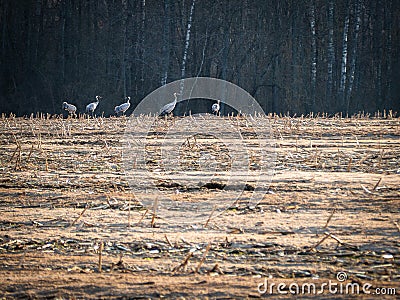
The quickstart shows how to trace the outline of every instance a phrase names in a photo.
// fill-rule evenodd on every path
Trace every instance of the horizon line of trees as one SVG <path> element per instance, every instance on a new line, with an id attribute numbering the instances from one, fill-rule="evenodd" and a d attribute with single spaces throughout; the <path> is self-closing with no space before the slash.
<path id="1" fill-rule="evenodd" d="M 299 115 L 311 112 L 343 113 L 370 112 L 387 110 L 400 111 L 400 2 L 391 0 L 309 0 L 302 2 L 291 0 L 278 1 L 166 0 L 159 1 L 139 0 L 28 0 L 22 1 L 0 0 L 0 112 L 22 115 L 38 112 L 61 113 L 61 103 L 67 101 L 83 108 L 98 95 L 108 100 L 102 102 L 102 109 L 107 115 L 113 113 L 114 106 L 123 102 L 126 96 L 131 96 L 131 110 L 149 93 L 161 86 L 178 79 L 198 76 L 225 79 L 245 89 L 257 100 L 266 113 L 280 113 L 290 111 Z M 188 105 L 177 107 L 177 114 L 187 113 L 187 109 L 201 111 L 204 104 L 193 101 Z"/>

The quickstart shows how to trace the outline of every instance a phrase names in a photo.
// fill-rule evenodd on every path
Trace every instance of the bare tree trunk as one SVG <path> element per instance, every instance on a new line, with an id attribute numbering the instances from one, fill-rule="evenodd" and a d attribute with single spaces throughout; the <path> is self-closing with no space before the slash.
<path id="1" fill-rule="evenodd" d="M 82 74 L 83 69 L 82 67 L 81 60 L 79 57 L 79 48 L 81 43 L 83 39 L 82 33 L 81 33 L 84 26 L 83 27 L 82 16 L 82 4 L 80 0 L 77 5 L 77 12 L 72 13 L 72 16 L 78 19 L 78 21 L 74 22 L 74 26 L 73 27 L 75 32 L 77 32 L 76 37 L 77 37 L 73 42 L 73 51 L 74 65 L 73 69 L 75 70 L 75 78 L 80 78 Z M 76 8 L 73 9 L 76 10 Z"/>
<path id="2" fill-rule="evenodd" d="M 163 55 L 162 59 L 163 63 L 163 71 L 161 79 L 161 85 L 165 85 L 167 83 L 169 66 L 170 50 L 170 13 L 169 0 L 164 0 L 164 9 L 165 13 L 164 18 L 163 39 L 163 50 L 162 48 Z"/>
<path id="3" fill-rule="evenodd" d="M 141 70 L 141 76 L 142 90 L 145 79 L 144 78 L 144 71 L 145 63 L 144 65 L 145 59 L 145 30 L 146 12 L 146 0 L 142 0 L 142 28 L 141 45 L 142 49 L 141 50 L 141 59 L 142 63 Z"/>
<path id="4" fill-rule="evenodd" d="M 332 102 L 333 80 L 333 74 L 335 58 L 334 37 L 334 2 L 333 0 L 329 0 L 328 7 L 328 40 L 327 59 L 328 63 L 327 68 L 327 81 L 326 98 L 327 104 L 331 107 Z"/>
<path id="5" fill-rule="evenodd" d="M 273 71 L 272 86 L 272 112 L 276 112 L 280 111 L 280 109 L 278 95 L 277 77 L 276 74 L 279 67 L 279 56 L 277 55 L 275 56 L 274 56 L 272 64 L 273 64 L 273 68 L 272 73 Z"/>
<path id="6" fill-rule="evenodd" d="M 375 22 L 376 22 L 374 30 L 375 44 L 376 53 L 375 57 L 377 67 L 376 68 L 376 90 L 377 94 L 376 95 L 377 109 L 379 110 L 382 105 L 383 101 L 382 86 L 382 69 L 383 57 L 384 37 L 383 33 L 384 29 L 384 8 L 382 5 L 382 1 L 376 1 L 376 18 Z"/>
<path id="7" fill-rule="evenodd" d="M 181 78 L 185 78 L 185 76 L 187 57 L 189 47 L 190 37 L 191 28 L 193 15 L 195 4 L 195 0 L 192 0 L 192 2 L 190 10 L 189 19 L 188 21 L 186 35 L 185 44 L 183 56 L 181 71 Z M 180 93 L 182 94 L 184 86 L 183 85 L 183 81 L 182 81 Z"/>
<path id="8" fill-rule="evenodd" d="M 392 74 L 392 18 L 393 20 L 392 0 L 387 0 L 388 4 L 388 8 L 386 12 L 387 12 L 385 18 L 387 21 L 386 29 L 387 33 L 387 42 L 386 46 L 387 52 L 387 69 L 386 74 L 387 72 L 386 90 L 386 94 L 388 97 L 392 97 L 392 79 L 393 81 Z"/>
<path id="9" fill-rule="evenodd" d="M 346 95 L 346 112 L 349 112 L 350 101 L 352 93 L 354 79 L 355 75 L 356 63 L 358 46 L 358 42 L 359 32 L 361 24 L 361 14 L 362 0 L 357 0 L 355 4 L 355 15 L 356 21 L 355 19 L 354 38 L 353 43 L 354 43 L 351 55 L 350 72 L 348 82 L 348 89 Z"/>
<path id="10" fill-rule="evenodd" d="M 123 0 L 123 23 L 122 21 L 123 38 L 122 53 L 121 60 L 122 60 L 121 67 L 121 73 L 123 88 L 124 97 L 126 97 L 127 93 L 126 88 L 127 85 L 126 74 L 127 50 L 126 42 L 127 38 L 127 23 L 128 19 L 127 6 L 127 0 Z"/>
<path id="11" fill-rule="evenodd" d="M 291 18 L 291 76 L 291 89 L 290 87 L 291 101 L 297 98 L 299 94 L 298 89 L 299 68 L 298 66 L 299 62 L 298 55 L 299 51 L 298 50 L 298 38 L 299 38 L 297 22 L 298 18 L 298 1 L 294 0 L 291 0 L 292 13 Z"/>
<path id="12" fill-rule="evenodd" d="M 341 72 L 341 76 L 339 90 L 339 98 L 341 102 L 340 108 L 338 109 L 343 110 L 345 106 L 345 94 L 346 90 L 347 74 L 347 67 L 348 45 L 348 34 L 349 26 L 350 12 L 350 8 L 349 8 L 346 14 L 345 18 L 343 31 L 342 46 L 342 53 Z M 351 0 L 348 1 L 351 2 Z"/>
<path id="13" fill-rule="evenodd" d="M 228 26 L 226 29 L 226 33 L 225 31 L 224 34 L 223 41 L 224 39 L 223 46 L 222 57 L 221 74 L 221 78 L 224 80 L 228 79 L 227 78 L 228 61 L 229 49 L 229 43 L 230 35 L 229 31 L 230 29 Z"/>
<path id="14" fill-rule="evenodd" d="M 66 16 L 67 10 L 66 5 L 64 0 L 62 4 L 61 15 L 61 27 L 60 25 L 61 33 L 61 58 L 61 79 L 63 83 L 65 80 L 65 70 L 66 66 L 65 59 L 65 34 Z"/>
<path id="15" fill-rule="evenodd" d="M 312 54 L 311 63 L 311 104 L 309 108 L 308 106 L 308 110 L 312 111 L 315 110 L 316 89 L 317 71 L 317 44 L 316 29 L 315 8 L 315 4 L 314 0 L 311 0 L 310 13 L 310 18 L 311 40 L 311 56 Z"/>
<path id="16" fill-rule="evenodd" d="M 111 47 L 112 49 L 111 42 L 112 36 L 111 29 L 111 25 L 109 24 L 107 24 L 107 37 L 106 52 L 106 56 L 105 73 L 108 79 L 110 78 L 111 68 Z M 109 20 L 110 18 L 110 12 L 111 6 L 109 6 L 106 0 L 103 0 L 104 7 L 106 8 L 106 19 Z"/>

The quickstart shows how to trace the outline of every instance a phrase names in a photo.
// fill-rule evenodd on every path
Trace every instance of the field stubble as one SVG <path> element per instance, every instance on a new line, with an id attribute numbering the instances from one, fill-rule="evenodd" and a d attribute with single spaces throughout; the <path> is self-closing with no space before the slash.
<path id="1" fill-rule="evenodd" d="M 6 297 L 65 297 L 69 298 L 112 297 L 202 297 L 227 298 L 260 297 L 256 287 L 265 278 L 279 282 L 297 282 L 312 281 L 319 285 L 328 280 L 334 280 L 338 271 L 345 271 L 353 282 L 368 282 L 377 287 L 399 287 L 400 277 L 399 207 L 400 195 L 400 120 L 396 118 L 298 118 L 272 117 L 259 118 L 258 123 L 270 126 L 275 159 L 274 176 L 260 179 L 270 183 L 268 191 L 257 206 L 249 206 L 243 201 L 234 202 L 224 213 L 202 223 L 174 224 L 141 206 L 135 199 L 124 172 L 122 141 L 127 118 L 64 119 L 58 118 L 0 118 L 0 212 L 0 293 Z M 214 161 L 213 170 L 228 171 L 232 164 L 226 145 L 210 135 L 188 139 L 179 149 L 181 176 L 167 168 L 168 180 L 154 176 L 153 184 L 163 193 L 170 194 L 175 202 L 201 203 L 228 191 L 221 190 L 226 184 L 224 177 L 214 176 L 212 182 L 191 185 L 185 174 L 197 175 L 211 169 L 202 158 L 206 152 Z M 168 122 L 176 123 L 176 119 L 159 119 L 147 138 L 155 143 L 148 145 L 147 170 L 157 172 L 160 167 L 160 150 L 157 143 Z M 243 118 L 231 118 L 244 140 L 251 145 L 257 139 Z M 256 146 L 251 152 L 248 168 L 256 170 L 260 160 Z M 242 198 L 249 197 L 257 182 L 246 182 Z"/>

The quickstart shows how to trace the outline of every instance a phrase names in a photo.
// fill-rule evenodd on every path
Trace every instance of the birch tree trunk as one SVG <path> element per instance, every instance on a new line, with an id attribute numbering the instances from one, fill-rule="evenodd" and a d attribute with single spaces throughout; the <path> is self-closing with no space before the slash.
<path id="1" fill-rule="evenodd" d="M 312 54 L 311 63 L 311 104 L 309 108 L 307 109 L 311 111 L 315 109 L 316 90 L 317 70 L 317 46 L 316 27 L 315 8 L 315 4 L 314 0 L 311 0 L 310 11 L 310 18 L 311 40 L 311 56 Z"/>
<path id="2" fill-rule="evenodd" d="M 356 18 L 354 26 L 354 35 L 353 46 L 351 55 L 350 72 L 348 80 L 348 89 L 346 93 L 346 112 L 349 112 L 350 101 L 351 99 L 355 74 L 356 65 L 356 61 L 358 53 L 358 40 L 361 23 L 361 14 L 362 0 L 357 0 L 355 4 L 355 18 Z"/>
<path id="3" fill-rule="evenodd" d="M 195 6 L 195 0 L 192 0 L 192 5 L 191 3 L 189 18 L 187 26 L 186 36 L 185 41 L 185 45 L 183 55 L 181 71 L 181 77 L 182 79 L 185 78 L 186 72 L 186 65 L 188 52 L 190 40 L 190 36 L 192 23 L 193 14 Z M 184 88 L 183 83 L 183 81 L 182 81 L 180 89 L 180 92 L 181 96 Z"/>
<path id="4" fill-rule="evenodd" d="M 60 37 L 61 35 L 60 40 L 61 44 L 60 46 L 61 54 L 60 61 L 61 59 L 60 65 L 61 63 L 61 79 L 63 83 L 65 79 L 65 70 L 66 66 L 65 59 L 65 27 L 66 23 L 67 11 L 65 2 L 63 2 L 62 5 L 63 8 L 61 12 L 61 24 L 60 29 L 61 27 Z"/>
<path id="5" fill-rule="evenodd" d="M 167 83 L 169 66 L 170 46 L 170 13 L 169 0 L 164 0 L 164 18 L 163 39 L 163 50 L 162 48 L 163 55 L 162 59 L 163 63 L 163 69 L 161 79 L 161 85 L 165 85 Z"/>
<path id="6" fill-rule="evenodd" d="M 386 26 L 387 38 L 386 48 L 387 50 L 387 69 L 386 74 L 387 72 L 386 89 L 387 95 L 391 95 L 392 93 L 392 82 L 393 78 L 392 69 L 392 54 L 393 56 L 392 49 L 392 29 L 393 9 L 392 0 L 387 0 L 388 6 L 388 10 L 387 8 L 385 19 L 387 22 Z"/>
<path id="7" fill-rule="evenodd" d="M 290 30 L 291 36 L 290 34 L 291 40 L 291 84 L 290 95 L 291 99 L 294 99 L 297 94 L 295 91 L 296 90 L 296 86 L 295 82 L 297 78 L 297 55 L 296 50 L 297 42 L 296 35 L 297 37 L 296 26 L 296 22 L 297 10 L 296 10 L 294 5 L 295 1 L 291 0 L 290 4 L 292 9 L 291 20 Z M 267 102 L 264 107 L 264 111 L 267 112 Z"/>
<path id="8" fill-rule="evenodd" d="M 106 56 L 105 73 L 107 77 L 107 78 L 111 79 L 111 72 L 112 66 L 111 68 L 112 60 L 112 45 L 111 41 L 112 37 L 112 27 L 109 23 L 107 26 L 107 33 Z M 102 0 L 104 1 L 104 5 L 106 8 L 106 17 L 108 21 L 110 18 L 110 13 L 111 7 L 107 2 L 106 0 Z"/>
<path id="9" fill-rule="evenodd" d="M 127 0 L 123 0 L 123 22 L 122 26 L 123 34 L 122 57 L 121 56 L 122 61 L 121 66 L 121 73 L 123 88 L 124 97 L 126 97 L 127 93 L 126 89 L 127 83 L 126 76 L 126 72 L 127 52 L 127 23 L 128 19 L 127 8 Z"/>
<path id="10" fill-rule="evenodd" d="M 142 86 L 143 86 L 145 79 L 144 80 L 145 74 L 144 76 L 144 71 L 145 63 L 144 65 L 145 59 L 145 30 L 146 12 L 146 0 L 142 0 L 142 21 L 141 19 L 142 25 L 141 23 L 142 28 L 141 45 L 141 59 L 142 63 L 141 70 L 141 78 Z"/>
<path id="11" fill-rule="evenodd" d="M 375 42 L 374 40 L 376 50 L 375 59 L 377 67 L 376 68 L 376 83 L 377 111 L 382 106 L 383 102 L 383 72 L 384 66 L 383 68 L 384 53 L 383 49 L 384 45 L 384 19 L 385 15 L 382 1 L 376 1 L 376 22 L 374 30 Z"/>
<path id="12" fill-rule="evenodd" d="M 227 78 L 228 61 L 229 49 L 230 30 L 229 26 L 226 26 L 224 33 L 223 40 L 222 60 L 221 71 L 221 79 L 226 80 Z"/>
<path id="13" fill-rule="evenodd" d="M 272 83 L 273 81 L 272 90 L 272 111 L 275 112 L 279 111 L 279 106 L 278 91 L 277 80 L 277 76 L 276 74 L 279 67 L 279 57 L 277 54 L 273 59 L 274 61 L 272 62 L 273 66 L 273 71 L 272 69 L 273 74 Z"/>
<path id="14" fill-rule="evenodd" d="M 332 102 L 333 82 L 333 74 L 335 58 L 334 35 L 334 0 L 329 0 L 328 7 L 328 15 L 327 19 L 328 21 L 328 38 L 327 61 L 327 81 L 326 96 L 326 100 L 327 104 L 331 107 Z"/>
<path id="15" fill-rule="evenodd" d="M 348 35 L 350 16 L 350 7 L 347 11 L 344 22 L 343 32 L 342 45 L 342 52 L 341 73 L 339 89 L 339 97 L 341 105 L 339 106 L 339 110 L 343 110 L 345 106 L 345 94 L 346 90 L 347 74 L 347 67 L 348 45 Z M 348 5 L 350 5 L 351 0 L 350 0 Z"/>

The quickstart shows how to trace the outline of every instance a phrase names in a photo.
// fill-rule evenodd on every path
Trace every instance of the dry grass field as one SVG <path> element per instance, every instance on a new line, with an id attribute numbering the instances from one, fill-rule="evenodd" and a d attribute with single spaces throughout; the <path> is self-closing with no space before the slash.
<path id="1" fill-rule="evenodd" d="M 223 213 L 202 223 L 174 224 L 141 206 L 136 200 L 124 172 L 122 141 L 127 117 L 65 119 L 54 117 L 20 118 L 0 117 L 0 298 L 55 298 L 59 299 L 102 298 L 132 298 L 136 299 L 179 298 L 239 299 L 288 296 L 278 294 L 275 286 L 274 295 L 259 293 L 260 283 L 286 284 L 285 293 L 290 284 L 314 283 L 319 289 L 330 281 L 338 283 L 337 272 L 346 272 L 348 283 L 360 285 L 371 284 L 370 295 L 360 290 L 359 297 L 366 299 L 381 291 L 387 294 L 400 291 L 400 119 L 390 115 L 378 117 L 355 116 L 351 118 L 329 117 L 258 117 L 271 127 L 276 157 L 274 172 L 268 191 L 255 207 L 240 201 L 234 203 Z M 170 181 L 159 185 L 161 192 L 174 194 L 175 200 L 199 203 L 222 192 L 223 181 L 191 188 Z M 201 155 L 201 147 L 207 143 L 199 144 L 199 152 L 183 148 L 180 154 L 194 172 Z M 228 119 L 246 134 L 246 127 L 240 118 Z M 330 294 L 326 288 L 324 298 L 351 298 L 355 295 Z M 164 130 L 161 123 L 175 120 L 161 120 L 151 133 L 155 136 Z M 219 167 L 229 169 L 230 165 L 224 163 L 224 155 L 212 154 L 220 160 Z M 252 193 L 251 181 L 243 193 L 244 198 Z M 216 152 L 226 151 L 221 144 Z M 384 295 L 389 299 L 396 296 Z"/>

